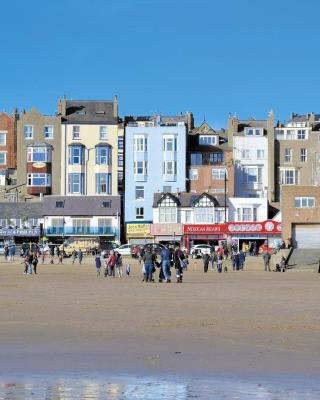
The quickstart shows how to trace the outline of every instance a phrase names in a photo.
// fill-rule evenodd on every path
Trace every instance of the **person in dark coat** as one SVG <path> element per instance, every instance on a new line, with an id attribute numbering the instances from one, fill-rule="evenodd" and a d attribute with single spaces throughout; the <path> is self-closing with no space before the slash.
<path id="1" fill-rule="evenodd" d="M 179 246 L 176 246 L 174 254 L 174 262 L 176 274 L 177 283 L 182 283 L 183 269 L 182 265 L 182 261 L 184 258 L 183 252 L 181 250 Z"/>
<path id="2" fill-rule="evenodd" d="M 237 253 L 236 252 L 234 256 L 234 260 L 235 270 L 237 270 L 238 272 L 240 265 L 240 253 L 238 252 Z"/>
<path id="3" fill-rule="evenodd" d="M 245 260 L 246 256 L 245 258 L 245 253 L 241 250 L 240 249 L 239 256 L 239 270 L 243 271 L 244 267 Z"/>
<path id="4" fill-rule="evenodd" d="M 204 273 L 207 273 L 209 264 L 210 258 L 209 254 L 205 253 L 207 254 L 203 254 L 203 258 L 202 256 L 203 259 Z"/>

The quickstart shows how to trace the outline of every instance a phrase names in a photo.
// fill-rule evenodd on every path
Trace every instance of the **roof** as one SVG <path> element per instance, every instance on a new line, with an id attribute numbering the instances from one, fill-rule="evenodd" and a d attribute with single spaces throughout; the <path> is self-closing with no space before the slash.
<path id="1" fill-rule="evenodd" d="M 65 100 L 66 105 L 65 114 L 61 116 L 62 120 L 62 123 L 73 124 L 107 124 L 114 125 L 118 124 L 118 120 L 117 112 L 114 101 L 110 100 L 91 101 L 89 100 Z"/>
<path id="2" fill-rule="evenodd" d="M 155 193 L 154 196 L 153 207 L 158 207 L 158 203 L 160 199 L 166 195 L 170 196 L 170 198 L 175 199 L 176 199 L 178 205 L 182 207 L 193 207 L 194 203 L 204 196 L 210 197 L 209 198 L 209 199 L 215 202 L 218 207 L 224 207 L 225 205 L 225 200 L 224 196 L 214 196 L 211 194 L 205 192 L 201 194 L 189 193 L 185 192 L 179 193 L 167 193 L 161 192 L 163 193 Z"/>
<path id="3" fill-rule="evenodd" d="M 45 196 L 43 202 L 43 211 L 44 215 L 49 216 L 114 216 L 121 213 L 121 203 L 120 196 L 54 196 Z M 59 206 L 57 208 L 57 202 L 60 202 Z"/>
<path id="4" fill-rule="evenodd" d="M 31 218 L 43 218 L 43 203 L 39 201 L 35 202 L 0 202 L 0 215 L 8 219 L 14 219 L 26 217 Z"/>

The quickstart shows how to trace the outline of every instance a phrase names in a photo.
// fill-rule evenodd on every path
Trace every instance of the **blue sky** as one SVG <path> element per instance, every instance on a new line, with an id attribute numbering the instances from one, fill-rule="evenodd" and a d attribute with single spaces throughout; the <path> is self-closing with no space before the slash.
<path id="1" fill-rule="evenodd" d="M 116 93 L 119 97 L 120 113 L 142 115 L 158 112 L 165 114 L 192 111 L 199 124 L 204 118 L 216 128 L 227 127 L 228 113 L 237 114 L 242 118 L 250 117 L 265 118 L 269 109 L 274 109 L 277 119 L 288 119 L 290 112 L 318 112 L 319 72 L 320 1 L 313 0 L 161 0 L 1 0 L 1 13 L 6 16 L 1 25 L 1 38 L 2 58 L 0 70 L 0 108 L 10 111 L 15 106 L 29 108 L 34 105 L 47 114 L 55 112 L 58 98 L 64 95 L 74 99 L 109 99 Z"/>

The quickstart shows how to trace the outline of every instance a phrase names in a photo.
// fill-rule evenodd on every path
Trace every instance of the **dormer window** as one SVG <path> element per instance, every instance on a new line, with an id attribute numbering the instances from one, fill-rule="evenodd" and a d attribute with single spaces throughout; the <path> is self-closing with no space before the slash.
<path id="1" fill-rule="evenodd" d="M 263 128 L 246 127 L 244 131 L 246 136 L 263 136 Z"/>
<path id="2" fill-rule="evenodd" d="M 211 135 L 200 135 L 199 138 L 199 144 L 202 145 L 216 145 L 217 143 L 217 136 Z"/>
<path id="3" fill-rule="evenodd" d="M 110 208 L 111 206 L 111 201 L 103 201 L 101 204 L 103 208 Z"/>
<path id="4" fill-rule="evenodd" d="M 56 201 L 56 203 L 55 207 L 58 208 L 64 208 L 64 201 Z"/>
<path id="5" fill-rule="evenodd" d="M 166 196 L 158 203 L 159 209 L 159 222 L 162 223 L 176 223 L 177 221 L 177 204 L 171 196 Z"/>

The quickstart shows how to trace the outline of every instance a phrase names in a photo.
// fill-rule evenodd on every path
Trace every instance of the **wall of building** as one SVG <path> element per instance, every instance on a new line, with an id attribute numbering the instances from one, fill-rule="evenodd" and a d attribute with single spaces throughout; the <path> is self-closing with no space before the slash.
<path id="1" fill-rule="evenodd" d="M 69 195 L 69 182 L 68 173 L 85 173 L 84 180 L 86 190 L 84 194 L 89 195 L 96 195 L 96 184 L 95 173 L 111 173 L 112 181 L 110 195 L 118 195 L 118 125 L 92 124 L 62 124 L 61 153 L 61 169 L 62 173 L 60 190 L 63 195 Z M 96 161 L 95 146 L 102 143 L 111 146 L 112 151 L 111 153 L 112 165 L 96 165 Z M 85 149 L 84 161 L 84 165 L 69 165 L 69 159 L 68 146 L 71 144 L 75 144 L 84 145 Z M 107 140 L 104 141 L 100 140 L 100 126 L 107 126 Z M 75 125 L 80 126 L 80 138 L 76 140 L 73 139 L 73 126 Z"/>
<path id="2" fill-rule="evenodd" d="M 37 142 L 46 143 L 52 146 L 52 161 L 50 166 L 51 170 L 51 194 L 60 194 L 61 155 L 61 128 L 60 119 L 54 116 L 48 116 L 41 114 L 37 109 L 33 108 L 28 112 L 23 112 L 20 116 L 17 126 L 17 185 L 24 185 L 19 188 L 21 192 L 21 197 L 31 197 L 27 186 L 22 184 L 27 183 L 27 146 Z M 25 139 L 24 134 L 24 125 L 33 125 L 33 139 Z M 44 135 L 44 127 L 49 125 L 53 126 L 53 139 L 46 139 Z M 34 169 L 34 172 L 42 173 L 44 171 L 40 169 Z"/>
<path id="3" fill-rule="evenodd" d="M 186 188 L 186 127 L 184 126 L 164 127 L 160 126 L 150 127 L 133 127 L 127 126 L 125 130 L 125 161 L 126 165 L 125 172 L 125 221 L 141 221 L 152 221 L 153 217 L 153 212 L 152 208 L 153 202 L 153 194 L 157 192 L 163 192 L 165 186 L 170 186 L 172 192 L 183 192 Z M 163 143 L 163 135 L 177 135 L 177 150 L 176 154 L 177 168 L 176 180 L 172 181 L 167 181 L 163 174 L 162 165 L 164 160 Z M 146 154 L 139 154 L 139 157 L 145 157 L 148 162 L 148 173 L 144 181 L 136 181 L 134 174 L 134 135 L 147 135 L 148 139 L 148 150 Z M 144 186 L 144 200 L 135 200 L 135 186 Z M 144 218 L 140 220 L 136 218 L 136 207 L 144 207 Z"/>
<path id="4" fill-rule="evenodd" d="M 233 222 L 238 222 L 237 213 L 237 208 L 248 208 L 257 207 L 257 222 L 261 222 L 268 219 L 268 200 L 265 198 L 229 198 L 228 221 Z"/>
<path id="5" fill-rule="evenodd" d="M 6 152 L 6 165 L 0 165 L 0 170 L 15 169 L 16 167 L 16 141 L 15 122 L 17 117 L 17 114 L 13 116 L 8 115 L 6 112 L 0 113 L 0 132 L 6 134 L 6 141 L 5 145 L 0 145 L 0 152 Z"/>
<path id="6" fill-rule="evenodd" d="M 282 223 L 282 234 L 283 240 L 287 243 L 291 242 L 293 224 L 320 224 L 320 187 L 314 186 L 295 186 L 283 185 L 281 191 L 281 197 L 282 201 L 281 205 Z M 315 207 L 311 208 L 296 208 L 294 203 L 295 197 L 315 197 Z"/>

